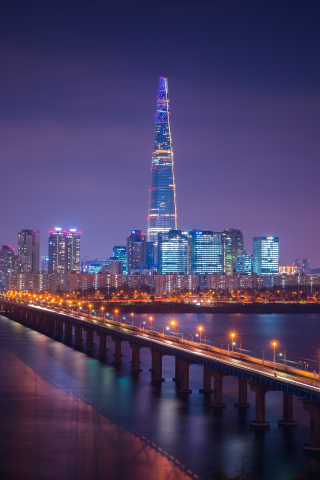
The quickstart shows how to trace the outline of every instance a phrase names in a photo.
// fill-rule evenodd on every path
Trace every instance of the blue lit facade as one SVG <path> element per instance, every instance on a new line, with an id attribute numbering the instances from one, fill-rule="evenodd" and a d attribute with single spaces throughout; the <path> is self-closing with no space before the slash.
<path id="1" fill-rule="evenodd" d="M 253 237 L 253 272 L 259 275 L 278 275 L 279 267 L 279 237 Z"/>
<path id="2" fill-rule="evenodd" d="M 181 230 L 172 230 L 165 234 L 158 234 L 158 274 L 165 274 L 174 273 L 183 274 L 187 274 L 189 266 L 189 239 L 187 234 L 181 232 Z"/>
<path id="3" fill-rule="evenodd" d="M 152 155 L 151 176 L 151 181 L 148 211 L 148 241 L 156 243 L 158 233 L 166 233 L 170 230 L 176 230 L 177 226 L 176 201 L 176 190 L 174 174 L 174 158 L 172 146 L 170 119 L 168 83 L 167 78 L 160 77 L 158 90 L 155 129 L 155 135 L 154 150 Z"/>
<path id="4" fill-rule="evenodd" d="M 252 261 L 251 256 L 249 252 L 245 250 L 240 251 L 242 252 L 238 252 L 236 259 L 236 273 L 242 275 L 251 275 L 252 273 Z"/>
<path id="5" fill-rule="evenodd" d="M 223 274 L 223 247 L 221 233 L 215 233 L 211 231 L 204 231 L 194 230 L 190 232 L 191 268 L 191 274 L 206 274 L 204 273 L 212 274 L 216 273 Z"/>
<path id="6" fill-rule="evenodd" d="M 128 273 L 127 264 L 127 251 L 126 246 L 114 246 L 113 249 L 113 257 L 114 257 L 123 262 L 123 273 L 126 274 Z"/>

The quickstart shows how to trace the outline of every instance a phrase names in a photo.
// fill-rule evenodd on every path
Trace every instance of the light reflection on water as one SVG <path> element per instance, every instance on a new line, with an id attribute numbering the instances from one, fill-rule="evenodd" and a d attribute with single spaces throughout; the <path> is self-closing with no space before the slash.
<path id="1" fill-rule="evenodd" d="M 98 352 L 97 345 L 91 357 L 4 318 L 0 317 L 0 356 L 1 360 L 0 383 L 1 404 L 0 419 L 2 424 L 0 473 L 9 471 L 15 473 L 11 478 L 105 478 L 130 479 L 133 471 L 138 477 L 149 479 L 186 478 L 183 472 L 158 451 L 147 452 L 130 432 L 132 428 L 167 452 L 202 478 L 209 479 L 214 469 L 222 468 L 230 472 L 230 466 L 243 452 L 250 455 L 256 474 L 265 479 L 285 479 L 302 470 L 311 454 L 302 451 L 302 444 L 309 441 L 309 414 L 303 411 L 301 403 L 294 396 L 294 416 L 299 422 L 299 427 L 281 428 L 276 425 L 282 414 L 282 393 L 268 392 L 266 417 L 271 422 L 270 429 L 257 429 L 249 426 L 249 421 L 254 418 L 254 407 L 243 410 L 232 407 L 237 395 L 237 381 L 232 377 L 224 377 L 224 400 L 228 407 L 220 411 L 210 408 L 211 396 L 198 393 L 202 378 L 202 368 L 196 365 L 190 366 L 190 383 L 193 393 L 188 396 L 178 395 L 175 390 L 173 357 L 163 357 L 163 375 L 166 381 L 156 386 L 151 385 L 150 378 L 151 355 L 148 349 L 141 349 L 142 372 L 137 375 L 130 372 L 131 348 L 123 341 L 123 364 L 118 368 L 112 366 L 113 345 L 109 338 L 107 356 L 102 362 L 94 358 Z M 277 335 L 290 353 L 293 360 L 302 357 L 317 359 L 319 345 L 314 338 L 320 315 L 297 316 L 291 315 L 181 315 L 178 320 L 185 330 L 190 329 L 200 320 L 206 327 L 208 339 L 220 339 L 231 326 L 241 331 L 243 346 L 262 348 L 269 337 Z M 157 327 L 167 324 L 168 317 L 154 315 Z M 254 405 L 254 395 L 248 391 L 248 401 Z M 123 429 L 120 422 L 125 422 L 129 430 Z M 134 315 L 137 321 L 145 316 Z M 138 456 L 134 454 L 142 448 Z"/>

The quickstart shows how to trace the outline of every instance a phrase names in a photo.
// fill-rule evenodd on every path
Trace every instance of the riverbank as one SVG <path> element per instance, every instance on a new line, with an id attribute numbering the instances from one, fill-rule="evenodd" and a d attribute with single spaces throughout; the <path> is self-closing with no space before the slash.
<path id="1" fill-rule="evenodd" d="M 320 313 L 320 303 L 220 303 L 213 306 L 205 306 L 193 304 L 170 302 L 130 303 L 126 302 L 121 303 L 115 302 L 107 302 L 106 311 L 113 312 L 116 308 L 121 313 L 131 313 L 144 314 L 159 313 L 168 314 L 199 313 L 210 313 L 243 314 L 252 314 L 295 313 L 299 314 L 316 313 Z"/>

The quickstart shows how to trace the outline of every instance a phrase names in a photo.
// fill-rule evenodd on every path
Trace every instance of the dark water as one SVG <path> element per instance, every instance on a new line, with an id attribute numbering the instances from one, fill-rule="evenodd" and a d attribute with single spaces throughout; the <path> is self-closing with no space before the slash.
<path id="1" fill-rule="evenodd" d="M 108 336 L 107 355 L 102 361 L 97 360 L 98 344 L 91 357 L 0 316 L 0 423 L 1 427 L 0 448 L 0 478 L 20 479 L 156 479 L 187 479 L 189 474 L 178 466 L 177 461 L 202 479 L 210 479 L 212 471 L 222 468 L 231 474 L 231 466 L 244 452 L 251 460 L 250 468 L 262 479 L 289 479 L 303 469 L 312 455 L 303 451 L 302 445 L 309 442 L 309 416 L 298 399 L 294 396 L 294 417 L 300 422 L 297 427 L 278 427 L 277 421 L 282 415 L 282 393 L 270 391 L 266 397 L 266 417 L 270 422 L 270 428 L 251 428 L 248 422 L 254 418 L 254 395 L 248 392 L 249 409 L 238 409 L 233 406 L 237 395 L 237 380 L 232 377 L 224 377 L 224 401 L 228 406 L 220 411 L 209 407 L 212 397 L 198 392 L 202 385 L 202 366 L 190 366 L 190 387 L 194 393 L 184 396 L 175 392 L 174 371 L 174 358 L 163 356 L 163 376 L 167 380 L 158 386 L 151 385 L 151 355 L 148 349 L 141 349 L 141 374 L 130 373 L 131 348 L 123 342 L 123 364 L 116 368 L 112 365 L 113 345 Z M 318 368 L 320 349 L 318 334 L 319 315 L 181 315 L 173 317 L 178 321 L 180 331 L 196 333 L 199 322 L 204 325 L 208 342 L 228 344 L 228 331 L 234 329 L 237 333 L 236 349 L 241 338 L 242 348 L 260 356 L 263 348 L 271 360 L 270 340 L 275 337 L 279 340 L 278 361 L 283 350 L 287 350 L 287 358 L 294 362 L 307 361 L 310 369 Z M 156 328 L 169 325 L 172 316 L 154 315 Z M 148 323 L 148 315 L 135 316 L 135 322 Z"/>

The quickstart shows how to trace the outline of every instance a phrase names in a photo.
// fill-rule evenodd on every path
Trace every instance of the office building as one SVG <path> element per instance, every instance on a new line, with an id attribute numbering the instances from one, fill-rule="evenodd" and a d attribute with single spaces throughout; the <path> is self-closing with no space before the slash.
<path id="1" fill-rule="evenodd" d="M 166 234 L 158 234 L 158 273 L 161 274 L 175 273 L 182 274 L 187 274 L 189 269 L 189 240 L 187 232 L 182 233 L 181 230 L 171 230 Z"/>
<path id="2" fill-rule="evenodd" d="M 243 233 L 238 229 L 230 228 L 222 231 L 222 241 L 224 249 L 224 273 L 227 275 L 233 275 L 236 270 L 236 260 L 237 254 L 243 250 Z"/>
<path id="3" fill-rule="evenodd" d="M 47 256 L 41 256 L 41 273 L 48 273 L 49 269 L 49 257 Z"/>
<path id="4" fill-rule="evenodd" d="M 126 246 L 114 246 L 113 249 L 113 257 L 117 258 L 117 259 L 122 261 L 123 265 L 123 273 L 126 274 L 128 273 L 127 262 L 127 251 Z"/>
<path id="5" fill-rule="evenodd" d="M 27 271 L 31 273 L 40 273 L 40 232 L 28 229 L 20 231 L 18 235 L 18 254 L 29 258 L 27 266 Z"/>
<path id="6" fill-rule="evenodd" d="M 189 234 L 190 242 L 190 256 L 191 274 L 206 274 L 223 273 L 223 253 L 222 234 L 209 231 L 192 230 Z"/>
<path id="7" fill-rule="evenodd" d="M 60 228 L 56 228 L 50 232 L 49 241 L 49 252 L 48 273 L 50 274 L 57 273 L 64 274 L 72 272 L 70 271 L 80 272 L 80 238 L 81 232 L 77 232 L 76 229 L 70 229 L 68 232 Z"/>
<path id="8" fill-rule="evenodd" d="M 279 269 L 279 237 L 253 237 L 253 272 L 259 275 L 278 275 Z"/>
<path id="9" fill-rule="evenodd" d="M 252 273 L 252 261 L 251 256 L 248 251 L 244 250 L 240 251 L 242 252 L 238 252 L 236 259 L 236 273 L 239 275 L 251 275 Z"/>
<path id="10" fill-rule="evenodd" d="M 297 271 L 299 274 L 300 270 L 300 258 L 297 258 L 293 261 L 292 265 L 295 267 L 297 267 Z"/>
<path id="11" fill-rule="evenodd" d="M 279 266 L 279 275 L 296 275 L 299 273 L 298 270 L 297 266 Z"/>
<path id="12" fill-rule="evenodd" d="M 169 101 L 168 83 L 168 79 L 160 76 L 157 100 L 155 127 L 155 135 L 154 150 L 152 155 L 151 176 L 151 182 L 149 194 L 148 217 L 148 241 L 156 243 L 158 233 L 166 233 L 170 230 L 177 229 L 176 196 L 176 190 L 174 172 L 174 157 L 172 147 Z"/>
<path id="13" fill-rule="evenodd" d="M 128 273 L 129 275 L 132 269 L 144 269 L 146 266 L 146 258 L 147 250 L 146 246 L 147 240 L 147 235 L 143 234 L 141 230 L 132 230 L 130 235 L 127 239 L 127 257 Z"/>
<path id="14" fill-rule="evenodd" d="M 118 259 L 117 257 L 110 257 L 108 260 L 108 264 L 103 266 L 103 267 L 100 271 L 100 272 L 104 272 L 106 273 L 115 275 L 116 274 L 123 274 L 123 261 Z"/>
<path id="15" fill-rule="evenodd" d="M 80 272 L 80 238 L 81 232 L 77 232 L 77 229 L 71 228 L 66 234 L 66 273 L 70 273 L 72 271 L 76 272 Z"/>
<path id="16" fill-rule="evenodd" d="M 303 259 L 302 264 L 302 272 L 305 273 L 310 273 L 310 260 L 308 258 L 304 258 L 306 259 Z"/>
<path id="17" fill-rule="evenodd" d="M 12 259 L 14 255 L 14 249 L 9 246 L 11 245 L 3 245 L 1 250 L 0 251 L 0 289 L 3 290 L 9 288 L 9 280 L 12 269 Z"/>
<path id="18" fill-rule="evenodd" d="M 108 263 L 107 259 L 98 259 L 98 258 L 94 260 L 86 260 L 82 262 L 82 272 L 85 273 L 95 274 L 100 272 L 104 266 L 108 264 Z"/>
<path id="19" fill-rule="evenodd" d="M 146 267 L 147 269 L 151 269 L 154 264 L 155 254 L 154 256 L 155 250 L 155 246 L 153 242 L 148 242 L 147 240 L 146 249 Z"/>

